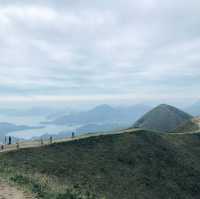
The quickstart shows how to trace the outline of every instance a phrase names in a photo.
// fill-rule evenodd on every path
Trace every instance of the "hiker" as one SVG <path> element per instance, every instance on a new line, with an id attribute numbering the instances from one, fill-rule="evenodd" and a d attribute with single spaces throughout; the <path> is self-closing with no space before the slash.
<path id="1" fill-rule="evenodd" d="M 75 136 L 75 133 L 73 131 L 72 133 L 72 138 L 76 137 Z"/>
<path id="2" fill-rule="evenodd" d="M 19 148 L 19 142 L 17 142 L 16 145 L 17 151 Z"/>
<path id="3" fill-rule="evenodd" d="M 51 145 L 53 141 L 53 137 L 51 135 L 50 139 L 50 143 Z"/>
<path id="4" fill-rule="evenodd" d="M 1 148 L 1 150 L 4 150 L 4 145 L 2 143 Z"/>
<path id="5" fill-rule="evenodd" d="M 10 137 L 9 135 L 9 140 L 8 145 L 11 145 L 12 141 L 11 135 Z"/>

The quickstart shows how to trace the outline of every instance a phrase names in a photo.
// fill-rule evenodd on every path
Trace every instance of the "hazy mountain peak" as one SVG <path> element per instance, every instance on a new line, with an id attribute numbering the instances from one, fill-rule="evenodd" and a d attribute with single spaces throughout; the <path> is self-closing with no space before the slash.
<path id="1" fill-rule="evenodd" d="M 83 111 L 79 113 L 67 115 L 67 116 L 58 117 L 58 118 L 49 122 L 51 123 L 60 125 L 73 124 L 83 125 L 93 123 L 97 124 L 108 123 L 121 123 L 124 127 L 124 123 L 128 123 L 127 127 L 129 126 L 148 110 L 150 110 L 151 109 L 147 106 L 143 105 L 138 106 L 122 107 L 113 107 L 106 104 L 102 104 L 102 105 L 97 106 L 94 108 L 87 111 Z"/>
<path id="2" fill-rule="evenodd" d="M 114 109 L 110 106 L 106 104 L 101 104 L 103 105 L 99 105 L 92 109 L 93 111 L 104 110 L 112 110 Z"/>
<path id="3" fill-rule="evenodd" d="M 158 108 L 166 108 L 173 107 L 167 104 L 161 104 L 156 107 Z"/>
<path id="4" fill-rule="evenodd" d="M 156 107 L 154 108 L 160 109 L 164 109 L 173 110 L 177 110 L 181 111 L 179 109 L 171 105 L 167 104 L 161 104 Z"/>

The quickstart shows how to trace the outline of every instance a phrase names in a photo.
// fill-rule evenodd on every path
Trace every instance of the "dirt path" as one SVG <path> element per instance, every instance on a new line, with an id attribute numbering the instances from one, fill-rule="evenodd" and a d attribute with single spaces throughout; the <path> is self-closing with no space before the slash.
<path id="1" fill-rule="evenodd" d="M 17 148 L 17 144 L 6 145 L 5 144 L 3 149 L 0 148 L 0 152 L 14 151 L 18 149 L 31 148 L 36 147 L 40 147 L 45 145 L 49 145 L 50 143 L 50 141 L 48 140 L 43 140 L 42 144 L 41 145 L 41 140 L 36 140 L 34 141 L 27 141 L 19 142 L 18 146 Z M 112 131 L 96 133 L 80 135 L 75 137 L 76 138 L 69 138 L 71 137 L 55 140 L 53 140 L 53 143 L 67 142 L 70 141 L 82 139 L 90 137 L 93 137 L 101 135 L 110 134 L 118 134 L 128 132 L 134 131 L 138 131 L 138 129 L 126 129 L 124 130 Z M 0 146 L 1 148 L 1 144 Z"/>
<path id="2" fill-rule="evenodd" d="M 5 183 L 0 181 L 0 199 L 33 199 L 33 197 L 20 191 L 17 189 Z"/>
<path id="3" fill-rule="evenodd" d="M 15 151 L 19 149 L 31 148 L 44 146 L 45 145 L 50 145 L 50 141 L 48 140 L 43 140 L 42 144 L 41 145 L 41 140 L 37 140 L 33 141 L 27 141 L 19 142 L 17 146 L 17 144 L 6 145 L 2 146 L 5 148 L 1 149 L 0 147 L 0 153 L 11 151 Z M 132 128 L 128 129 L 124 129 L 115 131 L 110 131 L 97 133 L 85 134 L 77 136 L 74 138 L 69 138 L 71 137 L 55 140 L 54 139 L 52 143 L 69 142 L 75 140 L 83 139 L 85 138 L 92 137 L 109 134 L 119 134 L 128 132 L 132 132 L 142 130 L 142 129 L 135 128 L 131 129 Z M 195 118 L 195 120 L 198 120 L 199 130 L 190 132 L 177 133 L 173 133 L 174 135 L 179 134 L 177 135 L 184 134 L 191 134 L 200 133 L 200 116 L 199 118 Z M 0 146 L 1 148 L 1 144 Z M 171 134 L 172 136 L 172 133 Z M 1 196 L 0 198 L 1 199 Z"/>

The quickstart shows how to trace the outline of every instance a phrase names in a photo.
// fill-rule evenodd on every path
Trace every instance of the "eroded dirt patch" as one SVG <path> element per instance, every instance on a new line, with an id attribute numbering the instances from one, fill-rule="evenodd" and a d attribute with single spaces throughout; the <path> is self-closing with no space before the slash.
<path id="1" fill-rule="evenodd" d="M 0 182 L 0 199 L 32 199 L 34 198 L 26 193 L 23 193 L 23 192 L 17 189 L 16 188 L 9 185 L 3 182 Z"/>

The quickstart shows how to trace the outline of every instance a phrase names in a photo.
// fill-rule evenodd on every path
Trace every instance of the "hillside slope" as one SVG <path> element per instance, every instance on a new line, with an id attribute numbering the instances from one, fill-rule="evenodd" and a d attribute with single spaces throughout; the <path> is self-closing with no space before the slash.
<path id="1" fill-rule="evenodd" d="M 140 199 L 167 199 L 171 198 L 175 199 L 195 199 L 199 198 L 200 192 L 200 134 L 160 134 L 139 130 L 141 131 L 131 132 L 115 135 L 105 135 L 56 144 L 39 148 L 25 149 L 13 152 L 0 154 L 0 174 L 4 173 L 9 174 L 10 179 L 21 184 L 35 184 L 30 188 L 38 193 L 38 198 L 68 198 L 66 197 L 55 197 L 52 193 L 54 189 L 52 184 L 58 182 L 64 187 L 70 186 L 82 193 L 86 193 L 93 196 L 88 198 L 127 199 L 131 199 L 135 198 Z M 35 181 L 36 176 L 44 176 L 39 179 L 44 184 L 38 185 Z M 47 176 L 53 179 L 53 182 L 46 180 Z"/>
<path id="2" fill-rule="evenodd" d="M 169 105 L 161 104 L 147 113 L 141 118 L 132 126 L 135 128 L 140 128 L 147 129 L 164 132 L 169 132 L 175 129 L 183 123 L 191 119 L 193 117 L 188 114 L 174 107 Z"/>
<path id="3" fill-rule="evenodd" d="M 173 132 L 177 133 L 181 133 L 192 132 L 200 130 L 200 118 L 198 117 L 194 118 L 191 118 L 193 119 L 189 120 L 182 124 L 178 127 Z"/>

